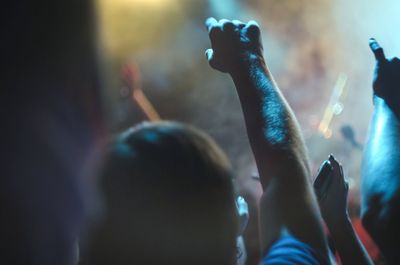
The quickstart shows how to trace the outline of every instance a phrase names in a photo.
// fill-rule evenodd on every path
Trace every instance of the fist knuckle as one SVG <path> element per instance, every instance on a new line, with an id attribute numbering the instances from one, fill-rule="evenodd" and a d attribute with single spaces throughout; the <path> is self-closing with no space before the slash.
<path id="1" fill-rule="evenodd" d="M 395 57 L 391 59 L 390 62 L 392 63 L 399 64 L 400 63 L 400 59 L 397 57 Z"/>
<path id="2" fill-rule="evenodd" d="M 247 36 L 248 36 L 252 39 L 254 39 L 260 36 L 260 30 L 258 26 L 259 25 L 253 24 L 246 26 L 246 32 Z"/>
<path id="3" fill-rule="evenodd" d="M 235 26 L 233 22 L 231 21 L 224 21 L 222 25 L 223 31 L 230 31 L 234 30 Z"/>
<path id="4" fill-rule="evenodd" d="M 260 29 L 258 25 L 253 23 L 249 24 L 247 28 L 248 32 L 257 33 L 261 32 L 260 31 Z"/>
<path id="5" fill-rule="evenodd" d="M 209 35 L 211 39 L 213 39 L 221 33 L 221 28 L 218 26 L 212 26 L 209 31 Z"/>
<path id="6" fill-rule="evenodd" d="M 251 30 L 259 31 L 259 26 L 257 24 L 253 23 L 251 23 L 250 25 L 249 23 L 248 29 Z"/>

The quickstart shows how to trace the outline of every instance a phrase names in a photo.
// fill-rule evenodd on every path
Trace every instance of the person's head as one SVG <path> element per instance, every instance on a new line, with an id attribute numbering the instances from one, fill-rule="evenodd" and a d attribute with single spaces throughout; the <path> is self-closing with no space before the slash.
<path id="1" fill-rule="evenodd" d="M 97 143 L 103 127 L 101 79 L 98 65 L 95 17 L 95 0 L 73 0 L 63 1 L 43 0 L 37 1 L 21 0 L 2 2 L 3 13 L 0 19 L 2 42 L 0 53 L 3 66 L 1 84 L 2 111 L 0 115 L 3 127 L 0 138 L 8 140 L 2 142 L 1 152 L 2 169 L 0 189 L 0 234 L 1 264 L 60 265 L 76 264 L 76 242 L 81 233 L 86 214 L 86 178 L 91 172 L 91 163 L 97 153 Z"/>
<path id="2" fill-rule="evenodd" d="M 158 264 L 162 262 L 168 264 L 227 264 L 234 260 L 237 223 L 237 215 L 235 206 L 231 167 L 225 155 L 212 139 L 205 134 L 191 127 L 177 123 L 167 122 L 146 123 L 128 130 L 117 137 L 107 155 L 101 179 L 101 191 L 104 197 L 105 211 L 104 219 L 97 232 L 89 252 L 93 264 Z"/>

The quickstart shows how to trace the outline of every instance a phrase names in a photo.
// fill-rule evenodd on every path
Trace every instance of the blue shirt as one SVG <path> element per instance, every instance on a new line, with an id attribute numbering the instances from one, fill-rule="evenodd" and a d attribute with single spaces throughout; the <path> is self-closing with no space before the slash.
<path id="1" fill-rule="evenodd" d="M 307 244 L 300 241 L 291 235 L 283 236 L 277 241 L 273 245 L 261 263 L 261 265 L 326 265 L 330 264 L 327 257 Z"/>

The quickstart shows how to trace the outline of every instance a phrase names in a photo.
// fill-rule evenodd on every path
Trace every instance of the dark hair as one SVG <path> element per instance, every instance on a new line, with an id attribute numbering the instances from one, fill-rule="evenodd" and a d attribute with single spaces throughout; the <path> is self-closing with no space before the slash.
<path id="1" fill-rule="evenodd" d="M 92 264 L 158 264 L 162 262 L 166 264 L 227 264 L 234 260 L 235 242 L 237 223 L 231 167 L 225 155 L 212 139 L 205 134 L 189 126 L 171 122 L 160 122 L 158 123 L 144 123 L 121 134 L 113 143 L 106 159 L 101 180 L 101 191 L 103 192 L 106 212 L 104 220 L 97 233 L 96 248 L 92 248 Z"/>

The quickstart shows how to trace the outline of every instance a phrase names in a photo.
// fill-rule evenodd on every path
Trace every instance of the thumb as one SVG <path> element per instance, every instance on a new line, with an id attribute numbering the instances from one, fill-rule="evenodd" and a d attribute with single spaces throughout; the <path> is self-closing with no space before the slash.
<path id="1" fill-rule="evenodd" d="M 220 71 L 224 72 L 221 66 L 218 62 L 216 58 L 215 57 L 213 49 L 207 49 L 205 53 L 205 54 L 210 66 L 215 69 Z"/>
<path id="2" fill-rule="evenodd" d="M 370 38 L 369 43 L 369 45 L 371 49 L 374 54 L 375 57 L 378 62 L 384 62 L 386 60 L 385 55 L 383 49 L 379 44 L 374 38 Z"/>
<path id="3" fill-rule="evenodd" d="M 212 68 L 215 68 L 216 65 L 214 55 L 213 49 L 207 49 L 205 53 L 207 59 L 209 63 Z"/>
<path id="4" fill-rule="evenodd" d="M 213 49 L 207 49 L 205 52 L 206 57 L 209 62 L 213 59 Z"/>

